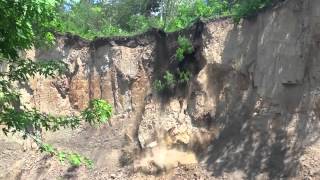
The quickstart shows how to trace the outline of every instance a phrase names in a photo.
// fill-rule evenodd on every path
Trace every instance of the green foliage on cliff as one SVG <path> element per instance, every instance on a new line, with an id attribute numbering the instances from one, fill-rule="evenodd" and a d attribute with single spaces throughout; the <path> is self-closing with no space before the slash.
<path id="1" fill-rule="evenodd" d="M 162 80 L 155 80 L 153 84 L 153 87 L 157 92 L 161 92 L 168 89 L 174 89 L 172 88 L 179 86 L 177 85 L 185 84 L 189 82 L 192 76 L 191 72 L 188 70 L 181 70 L 181 72 L 178 68 L 178 70 L 173 72 L 167 71 L 165 73 L 162 78 Z"/>
<path id="2" fill-rule="evenodd" d="M 88 159 L 76 153 L 67 153 L 58 151 L 50 145 L 43 143 L 39 134 L 42 130 L 51 131 L 56 131 L 62 128 L 69 128 L 74 129 L 80 126 L 81 123 L 86 122 L 92 125 L 97 125 L 106 122 L 111 116 L 112 112 L 112 108 L 106 101 L 100 100 L 93 100 L 89 103 L 89 107 L 79 115 L 61 116 L 55 116 L 41 112 L 36 109 L 30 109 L 20 102 L 21 96 L 17 87 L 26 83 L 31 78 L 37 75 L 48 77 L 53 77 L 61 75 L 68 71 L 66 64 L 60 61 L 47 60 L 45 61 L 34 61 L 20 58 L 19 53 L 34 46 L 50 45 L 55 42 L 52 33 L 59 25 L 56 12 L 59 2 L 55 0 L 25 0 L 21 1 L 7 0 L 0 0 L 0 124 L 3 128 L 3 134 L 16 133 L 22 134 L 24 138 L 32 138 L 39 146 L 40 150 L 56 156 L 62 161 L 66 160 L 75 166 L 83 165 L 92 166 L 92 162 Z"/>
<path id="3" fill-rule="evenodd" d="M 171 72 L 167 71 L 166 71 L 164 76 L 163 77 L 164 80 L 167 87 L 171 87 L 175 85 L 176 81 L 174 76 Z"/>
<path id="4" fill-rule="evenodd" d="M 157 28 L 162 29 L 168 32 L 178 31 L 189 26 L 199 18 L 216 18 L 230 16 L 237 22 L 242 18 L 254 15 L 262 9 L 281 0 L 177 0 L 120 0 L 106 1 L 102 0 L 92 1 L 72 1 L 68 0 L 61 3 L 60 8 L 59 15 L 61 23 L 58 30 L 62 32 L 70 32 L 90 39 L 99 36 L 128 36 L 144 32 L 151 28 Z"/>
<path id="5" fill-rule="evenodd" d="M 188 83 L 192 76 L 191 72 L 183 67 L 178 67 L 175 71 L 171 72 L 167 70 L 161 79 L 161 80 L 158 79 L 154 81 L 153 86 L 156 91 L 160 92 L 167 89 L 173 89 L 173 88 L 178 86 L 179 85 Z M 186 54 L 190 54 L 194 51 L 193 46 L 191 42 L 188 38 L 181 36 L 179 36 L 177 40 L 178 45 L 178 49 L 176 51 L 175 57 L 178 62 L 182 63 L 184 60 L 187 64 L 185 56 Z"/>
<path id="6" fill-rule="evenodd" d="M 179 30 L 188 26 L 200 17 L 208 18 L 214 16 L 228 15 L 226 7 L 227 4 L 225 0 L 211 0 L 209 4 L 202 0 L 190 0 L 192 1 L 183 0 L 179 1 L 169 0 L 117 0 L 113 1 L 68 1 L 68 5 L 66 9 L 66 2 L 61 3 L 59 14 L 61 24 L 57 30 L 64 32 L 70 32 L 86 38 L 93 38 L 97 36 L 125 36 L 144 32 L 151 28 L 158 28 L 170 32 Z"/>
<path id="7" fill-rule="evenodd" d="M 179 71 L 178 74 L 178 80 L 179 78 L 178 82 L 181 83 L 185 83 L 189 82 L 190 78 L 191 80 L 192 75 L 190 71 L 188 70 L 181 70 L 183 71 Z"/>
<path id="8" fill-rule="evenodd" d="M 162 79 L 164 80 L 155 80 L 154 84 L 153 84 L 156 91 L 160 92 L 166 89 L 168 89 L 172 88 L 176 85 L 177 81 L 174 74 L 169 71 L 166 71 Z"/>
<path id="9" fill-rule="evenodd" d="M 184 37 L 179 36 L 178 39 L 178 43 L 179 47 L 176 52 L 176 56 L 177 60 L 181 62 L 182 61 L 183 61 L 185 53 L 186 54 L 191 54 L 193 52 L 193 48 L 192 44 L 189 39 L 188 39 Z"/>

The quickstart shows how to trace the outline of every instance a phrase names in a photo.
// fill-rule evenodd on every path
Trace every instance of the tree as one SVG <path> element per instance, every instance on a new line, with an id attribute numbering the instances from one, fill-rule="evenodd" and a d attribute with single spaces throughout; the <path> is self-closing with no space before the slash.
<path id="1" fill-rule="evenodd" d="M 130 28 L 127 23 L 130 19 L 132 16 L 139 15 L 143 15 L 147 14 L 151 10 L 147 8 L 153 8 L 148 6 L 150 0 L 114 0 L 107 3 L 105 3 L 103 8 L 104 8 L 106 15 L 110 21 L 109 20 L 110 23 L 123 29 L 128 29 Z"/>
<path id="2" fill-rule="evenodd" d="M 107 20 L 105 17 L 104 11 L 102 8 L 101 4 L 96 4 L 91 2 L 85 1 L 80 1 L 78 2 L 68 2 L 68 9 L 65 8 L 65 3 L 64 1 L 59 10 L 59 14 L 58 14 L 61 24 L 58 28 L 63 32 L 69 32 L 80 35 L 83 37 L 88 37 L 100 35 L 98 33 L 102 31 L 106 27 L 103 27 L 107 24 Z"/>
<path id="3" fill-rule="evenodd" d="M 35 109 L 29 109 L 20 102 L 20 95 L 18 90 L 15 85 L 23 82 L 27 82 L 29 78 L 33 77 L 38 74 L 47 77 L 52 77 L 62 74 L 68 70 L 66 64 L 60 61 L 35 61 L 19 58 L 19 52 L 29 49 L 34 46 L 45 45 L 51 45 L 54 41 L 54 37 L 52 33 L 58 25 L 57 16 L 56 12 L 60 1 L 56 0 L 25 0 L 21 1 L 11 0 L 0 0 L 0 64 L 2 67 L 0 73 L 0 124 L 4 126 L 3 131 L 5 134 L 18 132 L 23 133 L 24 138 L 32 138 L 39 146 L 41 151 L 44 151 L 58 157 L 60 161 L 68 161 L 73 165 L 78 166 L 82 164 L 92 166 L 92 161 L 74 152 L 61 152 L 49 145 L 44 143 L 38 135 L 37 130 L 43 129 L 49 131 L 56 131 L 62 128 L 77 128 L 84 121 L 92 125 L 104 123 L 111 117 L 112 107 L 106 102 L 102 100 L 93 100 L 89 103 L 89 107 L 82 112 L 77 116 L 60 116 L 58 117 L 42 113 Z"/>

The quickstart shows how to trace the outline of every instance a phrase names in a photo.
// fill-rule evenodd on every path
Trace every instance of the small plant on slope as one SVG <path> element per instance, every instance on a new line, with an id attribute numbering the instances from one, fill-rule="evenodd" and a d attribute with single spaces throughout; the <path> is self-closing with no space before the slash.
<path id="1" fill-rule="evenodd" d="M 183 71 L 179 71 L 178 74 L 179 79 L 179 83 L 186 83 L 190 81 L 188 80 L 190 80 L 192 75 L 190 71 L 189 70 L 185 70 Z"/>
<path id="2" fill-rule="evenodd" d="M 154 86 L 155 90 L 159 92 L 165 90 L 163 89 L 174 87 L 177 81 L 176 80 L 174 74 L 170 73 L 172 72 L 166 71 L 164 76 L 163 77 L 163 81 L 159 80 L 155 80 L 154 84 L 153 82 L 153 88 Z"/>
<path id="3" fill-rule="evenodd" d="M 164 76 L 165 84 L 167 87 L 171 87 L 175 85 L 176 81 L 174 75 L 168 71 L 166 71 Z"/>
<path id="4" fill-rule="evenodd" d="M 93 161 L 77 153 L 72 152 L 68 152 L 60 151 L 53 147 L 52 145 L 48 144 L 41 144 L 40 149 L 41 152 L 44 152 L 49 154 L 52 156 L 57 156 L 58 160 L 62 163 L 63 163 L 66 161 L 71 165 L 75 167 L 79 167 L 79 166 L 83 165 L 89 168 L 93 168 Z"/>
<path id="5" fill-rule="evenodd" d="M 165 89 L 166 87 L 164 83 L 160 80 L 155 80 L 153 84 L 153 86 L 155 89 L 155 90 L 160 92 L 161 91 Z"/>
<path id="6" fill-rule="evenodd" d="M 189 39 L 188 39 L 184 37 L 179 36 L 178 39 L 178 43 L 179 47 L 176 52 L 176 56 L 177 60 L 181 62 L 184 58 L 184 55 L 187 54 L 191 54 L 193 52 L 193 48 L 192 44 Z"/>

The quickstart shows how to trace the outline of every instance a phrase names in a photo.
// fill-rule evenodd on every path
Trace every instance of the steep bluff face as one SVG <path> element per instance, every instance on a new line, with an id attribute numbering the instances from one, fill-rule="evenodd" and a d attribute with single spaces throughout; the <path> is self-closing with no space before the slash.
<path id="1" fill-rule="evenodd" d="M 27 52 L 27 57 L 39 60 L 44 59 L 61 59 L 70 65 L 70 72 L 64 76 L 54 79 L 35 78 L 21 88 L 25 103 L 44 112 L 54 114 L 72 114 L 84 109 L 90 99 L 101 98 L 110 101 L 116 112 L 108 125 L 95 129 L 85 125 L 77 131 L 63 131 L 55 133 L 44 133 L 45 140 L 62 149 L 71 149 L 86 155 L 95 161 L 95 170 L 77 169 L 68 169 L 54 160 L 40 155 L 32 149 L 23 153 L 18 141 L 13 137 L 1 138 L 0 157 L 5 163 L 0 164 L 0 178 L 42 179 L 59 177 L 81 179 L 146 179 L 154 177 L 150 175 L 174 168 L 170 173 L 156 177 L 160 179 L 189 179 L 193 178 L 218 179 L 277 179 L 281 178 L 304 179 L 320 179 L 320 130 L 320 43 L 320 1 L 310 0 L 291 0 L 263 12 L 256 17 L 243 21 L 238 26 L 228 19 L 197 23 L 189 29 L 176 33 L 166 34 L 155 29 L 139 36 L 127 38 L 101 38 L 91 42 L 85 41 L 73 36 L 59 36 L 55 49 Z M 176 40 L 179 35 L 186 36 L 192 41 L 195 51 L 188 57 L 193 76 L 186 86 L 172 89 L 164 93 L 157 93 L 151 84 L 167 70 L 173 70 L 180 65 L 173 58 L 178 45 Z M 175 168 L 180 165 L 185 165 L 183 169 Z M 197 163 L 196 167 L 188 165 Z"/>

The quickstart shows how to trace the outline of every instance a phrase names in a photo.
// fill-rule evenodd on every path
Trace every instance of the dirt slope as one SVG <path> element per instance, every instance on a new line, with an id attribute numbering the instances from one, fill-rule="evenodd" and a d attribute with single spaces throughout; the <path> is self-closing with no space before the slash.
<path id="1" fill-rule="evenodd" d="M 58 37 L 57 45 L 54 49 L 29 51 L 26 56 L 35 59 L 62 59 L 70 65 L 70 72 L 65 76 L 55 79 L 44 79 L 40 77 L 31 80 L 28 85 L 21 86 L 21 91 L 28 106 L 37 108 L 44 112 L 55 114 L 71 114 L 85 108 L 90 99 L 99 98 L 108 100 L 115 107 L 115 114 L 109 124 L 99 128 L 92 128 L 86 125 L 76 131 L 65 130 L 57 133 L 44 133 L 44 139 L 62 149 L 74 150 L 86 155 L 95 161 L 95 169 L 73 168 L 61 164 L 53 158 L 39 154 L 31 145 L 14 137 L 0 139 L 0 179 L 199 179 L 320 179 L 320 143 L 319 139 L 320 111 L 320 32 L 320 1 L 312 0 L 289 0 L 235 26 L 230 18 L 206 22 L 199 22 L 189 29 L 180 32 L 168 34 L 155 30 L 133 37 L 101 38 L 90 42 L 71 35 Z M 173 71 L 182 66 L 188 67 L 193 75 L 188 84 L 157 93 L 151 84 L 168 70 Z M 183 65 L 173 59 L 178 46 L 177 39 L 180 34 L 187 37 L 193 42 L 194 52 L 186 57 L 186 61 Z"/>

